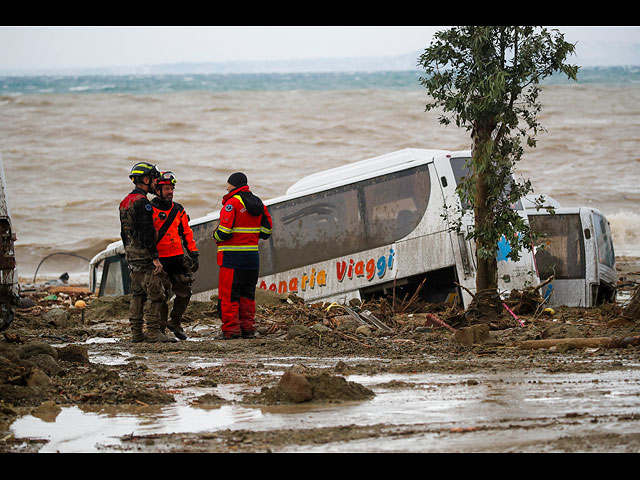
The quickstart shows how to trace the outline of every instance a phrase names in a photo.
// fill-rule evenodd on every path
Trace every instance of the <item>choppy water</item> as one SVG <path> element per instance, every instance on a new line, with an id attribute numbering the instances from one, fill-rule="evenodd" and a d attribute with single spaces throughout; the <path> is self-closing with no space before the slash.
<path id="1" fill-rule="evenodd" d="M 247 174 L 253 191 L 265 200 L 283 194 L 290 185 L 307 174 L 406 148 L 468 149 L 471 144 L 467 133 L 452 126 L 445 128 L 438 123 L 438 113 L 423 111 L 428 99 L 414 72 L 363 74 L 307 74 L 238 76 L 76 77 L 0 78 L 0 151 L 4 165 L 14 228 L 17 235 L 16 253 L 21 276 L 31 276 L 45 255 L 57 252 L 71 252 L 89 258 L 119 236 L 118 203 L 133 188 L 127 176 L 132 165 L 141 159 L 156 163 L 161 169 L 174 171 L 178 178 L 175 200 L 183 204 L 193 219 L 219 209 L 228 174 L 242 169 Z M 538 148 L 527 153 L 518 167 L 519 174 L 532 179 L 536 193 L 547 193 L 566 206 L 594 206 L 610 217 L 617 253 L 640 255 L 640 88 L 635 69 L 623 77 L 599 72 L 598 78 L 575 84 L 557 81 L 545 85 L 542 96 L 543 110 L 540 119 L 548 131 L 538 136 Z M 85 272 L 88 263 L 73 257 L 56 255 L 41 266 L 39 273 Z"/>

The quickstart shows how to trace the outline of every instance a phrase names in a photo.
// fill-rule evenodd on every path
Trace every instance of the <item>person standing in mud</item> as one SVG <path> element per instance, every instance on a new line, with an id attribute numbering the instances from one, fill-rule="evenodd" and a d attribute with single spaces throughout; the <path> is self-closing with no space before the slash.
<path id="1" fill-rule="evenodd" d="M 133 166 L 129 176 L 136 187 L 122 201 L 119 206 L 122 239 L 129 268 L 132 294 L 130 305 L 129 318 L 133 342 L 175 342 L 176 340 L 168 337 L 161 332 L 160 310 L 165 296 L 165 280 L 166 276 L 159 258 L 156 242 L 157 236 L 153 222 L 153 208 L 146 195 L 154 190 L 160 173 L 155 166 L 145 162 L 139 162 Z M 146 336 L 144 332 L 145 319 L 147 329 Z M 149 303 L 145 313 L 146 302 Z"/>
<path id="2" fill-rule="evenodd" d="M 199 254 L 189 222 L 189 218 L 183 206 L 173 201 L 174 190 L 177 180 L 172 172 L 162 172 L 155 189 L 155 197 L 152 201 L 154 226 L 158 234 L 157 247 L 160 260 L 164 270 L 168 276 L 166 285 L 167 295 L 161 311 L 161 331 L 165 325 L 181 340 L 186 340 L 186 335 L 181 325 L 182 317 L 189 303 L 192 293 L 191 288 L 194 279 L 193 275 L 199 268 L 198 258 Z M 171 291 L 176 296 L 169 316 L 167 301 Z M 184 253 L 186 248 L 188 259 Z"/>
<path id="3" fill-rule="evenodd" d="M 218 247 L 217 262 L 220 267 L 218 290 L 218 308 L 222 322 L 220 339 L 251 338 L 255 337 L 255 291 L 258 279 L 259 265 L 258 239 L 268 239 L 272 232 L 272 219 L 266 207 L 261 200 L 250 191 L 246 175 L 240 172 L 231 174 L 227 182 L 227 192 L 222 201 L 223 207 L 220 214 L 220 222 L 213 235 Z"/>

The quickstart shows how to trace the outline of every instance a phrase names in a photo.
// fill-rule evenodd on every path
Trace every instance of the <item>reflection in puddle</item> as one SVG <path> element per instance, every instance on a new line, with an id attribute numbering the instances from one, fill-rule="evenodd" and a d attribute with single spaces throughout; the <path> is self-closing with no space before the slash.
<path id="1" fill-rule="evenodd" d="M 209 432 L 225 429 L 269 430 L 295 428 L 315 428 L 352 425 L 428 425 L 434 429 L 456 426 L 469 427 L 523 421 L 534 421 L 579 414 L 605 416 L 636 414 L 640 406 L 640 370 L 630 370 L 580 374 L 572 373 L 535 374 L 528 372 L 456 374 L 429 373 L 365 375 L 349 375 L 346 380 L 359 383 L 374 390 L 376 395 L 373 399 L 361 402 L 317 405 L 311 404 L 254 407 L 235 404 L 214 407 L 191 405 L 192 400 L 205 393 L 213 393 L 211 388 L 184 388 L 176 397 L 177 403 L 169 406 L 137 406 L 106 408 L 77 407 L 63 408 L 51 422 L 29 415 L 16 420 L 11 428 L 16 439 L 29 437 L 49 440 L 40 452 L 93 452 L 118 451 L 119 437 L 156 434 Z M 420 451 L 420 442 L 413 444 L 407 439 L 390 442 L 388 438 L 368 439 L 366 444 L 338 444 L 292 449 L 310 451 L 387 451 L 395 447 L 399 451 Z M 219 385 L 214 390 L 215 394 L 233 402 L 240 401 L 247 392 L 247 385 Z M 491 440 L 491 433 L 487 433 L 485 448 L 502 444 L 505 439 L 498 434 Z M 298 363 L 298 359 L 270 359 L 276 364 L 290 365 Z M 640 426 L 636 421 L 627 427 L 640 431 Z M 596 426 L 606 430 L 607 426 L 600 420 Z"/>
<path id="2" fill-rule="evenodd" d="M 200 432 L 227 428 L 236 423 L 254 420 L 261 416 L 260 410 L 231 406 L 224 406 L 213 409 L 182 406 L 165 408 L 145 407 L 136 410 L 135 407 L 118 409 L 94 411 L 90 409 L 75 407 L 63 408 L 53 423 L 44 421 L 33 416 L 21 417 L 11 427 L 16 439 L 25 437 L 50 440 L 40 449 L 41 453 L 54 452 L 69 453 L 100 452 L 108 450 L 99 446 L 117 445 L 120 437 L 128 435 L 140 435 L 182 432 Z"/>

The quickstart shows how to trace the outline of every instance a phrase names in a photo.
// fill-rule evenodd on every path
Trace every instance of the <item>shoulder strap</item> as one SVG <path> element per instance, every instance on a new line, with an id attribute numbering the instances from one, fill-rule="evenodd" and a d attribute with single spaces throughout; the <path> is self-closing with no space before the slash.
<path id="1" fill-rule="evenodd" d="M 159 243 L 162 238 L 166 233 L 173 222 L 176 216 L 180 209 L 179 209 L 177 204 L 174 204 L 165 221 L 161 227 L 158 231 L 158 237 L 157 242 Z"/>

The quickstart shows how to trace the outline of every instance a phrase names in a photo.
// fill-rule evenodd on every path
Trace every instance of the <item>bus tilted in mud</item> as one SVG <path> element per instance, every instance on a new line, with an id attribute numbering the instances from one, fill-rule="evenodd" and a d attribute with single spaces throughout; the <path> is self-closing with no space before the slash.
<path id="1" fill-rule="evenodd" d="M 383 294 L 394 294 L 400 299 L 414 292 L 421 284 L 420 297 L 433 302 L 456 302 L 467 307 L 475 287 L 476 262 L 473 242 L 466 239 L 464 233 L 456 233 L 443 215 L 444 207 L 460 204 L 456 189 L 458 181 L 465 172 L 465 163 L 470 157 L 470 151 L 455 152 L 419 149 L 406 149 L 310 175 L 291 186 L 283 196 L 265 202 L 273 219 L 273 233 L 269 240 L 259 242 L 260 276 L 257 287 L 283 294 L 291 292 L 307 301 L 332 301 L 345 302 L 354 298 L 366 299 Z M 207 300 L 217 292 L 218 270 L 216 263 L 216 244 L 211 236 L 219 221 L 219 211 L 190 222 L 200 254 L 200 266 L 193 285 L 193 300 Z M 119 295 L 129 293 L 128 271 L 121 242 L 116 242 L 92 259 L 90 266 L 90 287 L 100 295 Z M 525 251 L 517 262 L 498 255 L 499 289 L 504 291 L 538 284 L 533 254 Z M 472 216 L 463 218 L 463 231 L 472 228 Z M 526 218 L 526 213 L 520 202 L 514 207 Z"/>
<path id="2" fill-rule="evenodd" d="M 615 268 L 615 253 L 609 223 L 604 214 L 595 208 L 587 207 L 562 207 L 551 198 L 547 197 L 547 204 L 554 207 L 554 213 L 550 213 L 545 210 L 536 211 L 524 200 L 531 228 L 536 232 L 545 236 L 542 240 L 542 248 L 535 248 L 535 258 L 539 277 L 543 281 L 553 275 L 553 281 L 543 288 L 542 295 L 550 306 L 560 305 L 590 307 L 607 302 L 615 302 L 618 277 Z"/>

